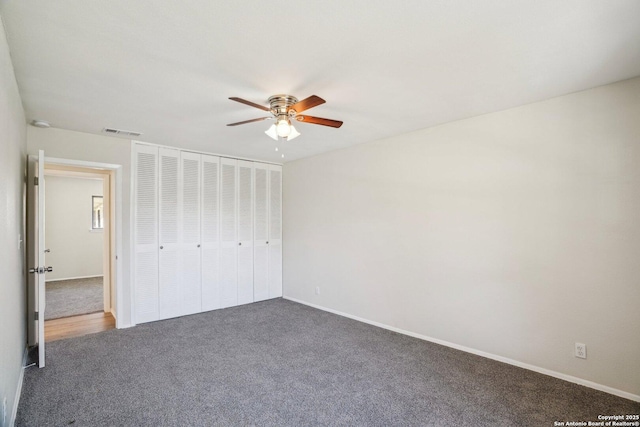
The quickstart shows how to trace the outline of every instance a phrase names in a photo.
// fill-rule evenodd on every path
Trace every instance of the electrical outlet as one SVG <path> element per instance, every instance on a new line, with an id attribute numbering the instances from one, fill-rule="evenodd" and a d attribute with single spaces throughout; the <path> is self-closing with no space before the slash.
<path id="1" fill-rule="evenodd" d="M 320 295 L 320 287 L 316 287 L 315 289 L 315 293 L 316 295 Z"/>
<path id="2" fill-rule="evenodd" d="M 575 345 L 575 357 L 586 359 L 587 358 L 586 349 L 586 344 L 576 342 Z"/>

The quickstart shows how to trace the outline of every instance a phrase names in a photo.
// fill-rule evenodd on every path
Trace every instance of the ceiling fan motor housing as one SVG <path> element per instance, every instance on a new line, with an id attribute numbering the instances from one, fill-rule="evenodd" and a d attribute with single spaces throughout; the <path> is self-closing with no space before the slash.
<path id="1" fill-rule="evenodd" d="M 281 118 L 286 120 L 290 117 L 295 117 L 296 112 L 293 110 L 289 110 L 289 106 L 290 107 L 298 102 L 298 100 L 295 96 L 281 94 L 272 96 L 268 99 L 270 106 L 271 112 L 275 117 L 278 122 Z"/>

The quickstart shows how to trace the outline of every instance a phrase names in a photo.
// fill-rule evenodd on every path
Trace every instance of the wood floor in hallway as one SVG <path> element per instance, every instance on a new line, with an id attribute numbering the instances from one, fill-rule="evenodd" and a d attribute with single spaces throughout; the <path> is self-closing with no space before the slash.
<path id="1" fill-rule="evenodd" d="M 95 333 L 115 328 L 115 320 L 111 313 L 98 312 L 89 314 L 68 317 L 50 320 L 45 321 L 45 342 L 53 341 Z"/>

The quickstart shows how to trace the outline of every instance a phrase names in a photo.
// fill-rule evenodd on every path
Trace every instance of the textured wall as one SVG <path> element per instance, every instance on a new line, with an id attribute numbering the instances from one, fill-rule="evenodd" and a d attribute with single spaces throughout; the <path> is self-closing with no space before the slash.
<path id="1" fill-rule="evenodd" d="M 284 164 L 284 295 L 417 333 L 640 395 L 640 309 L 640 219 L 640 77 L 541 102 L 402 135 Z M 588 360 L 574 358 L 574 342 L 587 343 Z"/>
<path id="2" fill-rule="evenodd" d="M 3 25 L 0 19 L 0 273 L 0 412 L 5 398 L 7 401 L 7 412 L 4 423 L 9 423 L 15 404 L 15 396 L 20 376 L 23 356 L 26 344 L 26 291 L 24 272 L 24 245 L 19 245 L 19 239 L 24 239 L 24 172 L 26 145 L 26 122 L 13 70 Z M 0 413 L 0 426 L 3 421 Z"/>

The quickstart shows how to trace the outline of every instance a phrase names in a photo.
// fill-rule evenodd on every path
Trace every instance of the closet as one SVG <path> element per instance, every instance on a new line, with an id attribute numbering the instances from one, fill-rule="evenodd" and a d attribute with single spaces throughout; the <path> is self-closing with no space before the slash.
<path id="1" fill-rule="evenodd" d="M 282 296 L 281 182 L 282 166 L 214 156 L 145 144 L 133 143 L 134 163 L 133 169 L 134 255 L 133 277 L 135 322 L 141 323 L 249 303 Z"/>

